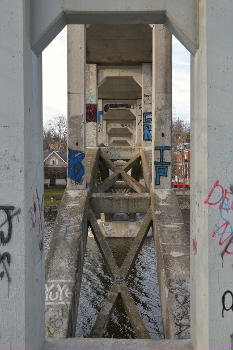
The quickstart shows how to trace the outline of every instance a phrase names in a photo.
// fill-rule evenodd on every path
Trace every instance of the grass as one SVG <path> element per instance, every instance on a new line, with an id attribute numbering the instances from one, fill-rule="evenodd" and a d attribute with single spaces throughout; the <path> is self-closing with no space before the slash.
<path id="1" fill-rule="evenodd" d="M 59 206 L 64 192 L 65 190 L 65 188 L 45 188 L 44 193 L 44 206 L 45 208 L 49 206 L 50 205 L 55 205 Z"/>

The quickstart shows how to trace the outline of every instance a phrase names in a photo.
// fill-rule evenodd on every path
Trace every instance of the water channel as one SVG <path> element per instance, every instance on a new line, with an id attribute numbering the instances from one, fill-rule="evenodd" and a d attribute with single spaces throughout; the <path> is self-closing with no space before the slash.
<path id="1" fill-rule="evenodd" d="M 149 333 L 152 339 L 163 339 L 163 330 L 160 303 L 159 287 L 157 277 L 156 258 L 154 246 L 154 240 L 152 235 L 148 235 L 145 241 L 127 280 L 127 284 L 140 314 Z M 89 337 L 98 314 L 110 289 L 113 282 L 103 258 L 94 239 L 93 235 L 89 234 L 88 236 L 81 289 L 76 336 L 79 337 Z M 124 309 L 122 301 L 119 299 L 113 312 L 104 334 L 105 338 L 126 338 L 131 339 L 136 338 L 135 333 L 131 325 L 128 317 Z M 118 267 L 122 264 L 132 243 L 133 238 L 107 238 L 107 241 L 111 248 Z M 46 253 L 50 240 L 51 234 L 55 225 L 56 215 L 52 214 L 45 217 L 45 229 L 44 244 Z M 187 212 L 187 218 L 189 215 L 189 210 Z"/>

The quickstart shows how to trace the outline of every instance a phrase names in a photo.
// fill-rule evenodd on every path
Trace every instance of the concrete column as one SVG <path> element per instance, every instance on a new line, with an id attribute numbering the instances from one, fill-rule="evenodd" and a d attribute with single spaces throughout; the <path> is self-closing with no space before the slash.
<path id="1" fill-rule="evenodd" d="M 137 101 L 137 110 L 136 127 L 136 144 L 137 146 L 141 146 L 142 144 L 142 137 L 143 139 L 142 130 L 142 101 L 143 100 L 139 99 Z"/>
<path id="2" fill-rule="evenodd" d="M 214 0 L 201 0 L 199 6 L 199 49 L 191 61 L 191 82 L 192 91 L 191 128 L 192 132 L 191 141 L 191 269 L 191 295 L 192 335 L 194 348 L 200 350 L 204 349 L 215 350 L 228 350 L 233 348 L 233 244 L 231 240 L 233 236 L 233 139 L 232 135 L 233 123 L 232 113 L 233 109 L 233 47 L 232 43 L 233 23 L 232 19 L 233 7 L 233 2 L 229 0 L 218 1 Z"/>
<path id="3" fill-rule="evenodd" d="M 153 25 L 153 32 L 153 95 L 152 99 L 153 103 L 153 118 L 152 133 L 153 137 L 152 146 L 152 185 L 153 189 L 167 189 L 171 188 L 171 134 L 172 112 L 172 37 L 164 25 Z"/>
<path id="4" fill-rule="evenodd" d="M 98 92 L 97 85 L 97 65 L 95 64 L 87 64 L 86 67 L 86 136 L 87 134 L 86 141 L 86 146 L 89 147 L 96 147 L 97 145 L 97 118 L 98 120 L 97 105 L 98 98 L 97 96 Z"/>
<path id="5" fill-rule="evenodd" d="M 0 329 L 0 350 L 6 350 L 15 349 L 19 350 L 40 349 L 44 340 L 44 300 L 43 235 L 43 181 L 42 132 L 42 60 L 32 52 L 30 44 L 30 1 L 16 0 L 0 2 L 0 106 L 0 200 L 0 252 L 1 256 L 0 271 L 0 312 L 1 316 Z"/>
<path id="6" fill-rule="evenodd" d="M 103 144 L 103 101 L 104 100 L 100 99 L 98 101 L 98 111 L 97 124 L 98 122 L 97 129 L 97 144 L 99 145 Z"/>
<path id="7" fill-rule="evenodd" d="M 67 46 L 68 52 L 67 56 L 68 72 L 68 174 L 67 185 L 68 189 L 82 189 L 86 188 L 86 183 L 85 168 L 86 162 L 85 158 L 86 150 L 86 116 L 85 93 L 86 54 L 86 30 L 85 25 L 68 25 L 67 32 Z"/>
<path id="8" fill-rule="evenodd" d="M 149 63 L 145 63 L 143 64 L 142 65 L 142 127 L 143 131 L 142 136 L 142 143 L 144 147 L 151 147 L 152 143 L 152 65 Z"/>

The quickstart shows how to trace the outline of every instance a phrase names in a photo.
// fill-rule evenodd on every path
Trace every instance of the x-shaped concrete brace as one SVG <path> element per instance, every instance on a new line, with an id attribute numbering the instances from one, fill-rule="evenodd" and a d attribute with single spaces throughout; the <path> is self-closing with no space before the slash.
<path id="1" fill-rule="evenodd" d="M 142 223 L 137 235 L 133 241 L 132 245 L 121 267 L 119 268 L 116 263 L 111 250 L 103 234 L 92 209 L 90 207 L 88 215 L 88 220 L 91 227 L 97 243 L 109 270 L 114 279 L 112 287 L 97 318 L 91 333 L 91 337 L 102 337 L 118 297 L 121 295 L 125 309 L 128 315 L 132 326 L 138 338 L 150 338 L 149 334 L 139 313 L 129 290 L 126 283 L 127 278 L 142 246 L 152 222 L 151 207 L 148 211 Z"/>

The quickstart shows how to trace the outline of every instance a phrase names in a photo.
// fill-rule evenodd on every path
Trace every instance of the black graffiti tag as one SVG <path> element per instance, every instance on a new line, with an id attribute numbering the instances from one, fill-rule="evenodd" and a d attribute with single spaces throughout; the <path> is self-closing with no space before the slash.
<path id="1" fill-rule="evenodd" d="M 19 209 L 12 214 L 11 211 L 13 211 L 15 208 L 12 206 L 0 206 L 0 211 L 2 211 L 4 212 L 6 217 L 4 218 L 3 222 L 0 222 L 0 243 L 4 245 L 5 245 L 10 242 L 12 235 L 12 218 L 17 215 L 20 214 L 21 210 Z M 5 225 L 7 225 L 7 232 L 2 231 L 1 228 Z"/>
<path id="2" fill-rule="evenodd" d="M 185 280 L 179 280 L 178 278 L 178 280 L 170 282 L 169 287 L 169 289 L 170 293 L 174 295 L 175 301 L 177 307 L 177 311 L 174 313 L 173 317 L 176 330 L 176 334 L 175 332 L 177 338 L 181 338 L 184 334 L 189 334 L 190 324 L 190 293 L 187 287 L 186 282 Z"/>
<path id="3" fill-rule="evenodd" d="M 20 214 L 21 210 L 19 209 L 15 211 L 14 212 L 15 207 L 13 206 L 0 206 L 0 244 L 4 245 L 4 246 L 10 242 L 12 237 L 12 218 Z M 9 252 L 4 252 L 2 255 L 0 252 L 0 263 L 3 267 L 3 271 L 0 272 L 0 279 L 2 280 L 6 274 L 6 276 L 9 284 L 11 282 L 11 278 L 9 272 L 9 267 L 11 263 L 11 256 Z M 8 295 L 9 293 L 9 288 L 8 290 Z"/>
<path id="4" fill-rule="evenodd" d="M 6 252 L 1 255 L 0 253 L 0 264 L 1 262 L 4 268 L 4 272 L 3 270 L 0 274 L 1 281 L 6 273 L 6 275 L 9 283 L 10 281 L 11 283 L 11 280 L 6 263 L 10 266 L 11 260 L 11 255 L 7 252 Z"/>
<path id="5" fill-rule="evenodd" d="M 231 310 L 232 310 L 233 313 L 233 293 L 229 290 L 225 292 L 222 297 L 222 316 L 224 319 L 224 314 L 225 310 L 227 312 Z M 227 296 L 229 296 L 231 301 L 228 304 L 227 301 Z"/>

